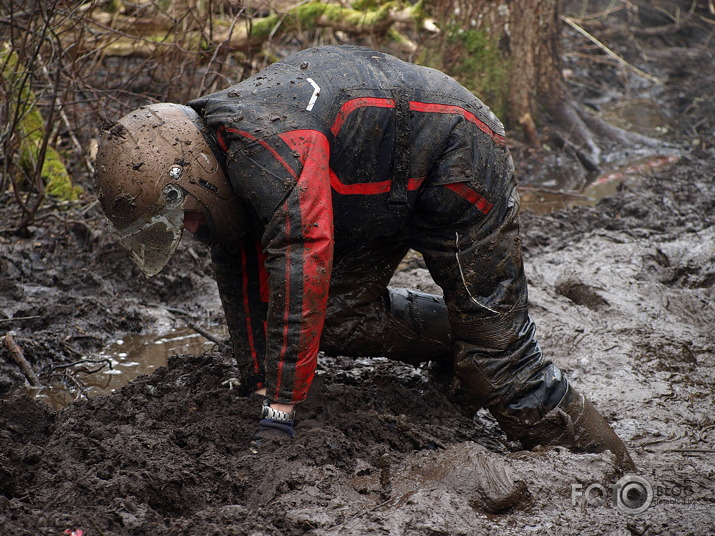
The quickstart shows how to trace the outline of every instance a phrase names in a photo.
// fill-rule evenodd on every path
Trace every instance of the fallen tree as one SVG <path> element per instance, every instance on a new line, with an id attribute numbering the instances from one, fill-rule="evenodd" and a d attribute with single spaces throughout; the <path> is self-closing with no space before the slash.
<path id="1" fill-rule="evenodd" d="M 123 6 L 115 11 L 103 10 L 101 6 L 93 3 L 86 5 L 87 19 L 91 31 L 68 24 L 63 36 L 65 41 L 78 43 L 77 53 L 100 49 L 104 56 L 121 56 L 152 57 L 172 48 L 179 47 L 187 51 L 199 51 L 219 47 L 247 52 L 263 46 L 268 40 L 282 35 L 313 31 L 317 28 L 326 28 L 353 36 L 369 35 L 401 44 L 407 50 L 413 52 L 418 48 L 406 34 L 398 29 L 398 25 L 417 26 L 434 31 L 434 24 L 424 19 L 422 3 L 411 4 L 394 1 L 381 3 L 377 2 L 355 1 L 351 7 L 314 0 L 263 16 L 253 16 L 244 8 L 234 15 L 209 13 L 201 3 L 188 1 L 172 4 L 164 11 L 153 3 L 132 11 Z M 81 31 L 84 39 L 77 39 Z"/>

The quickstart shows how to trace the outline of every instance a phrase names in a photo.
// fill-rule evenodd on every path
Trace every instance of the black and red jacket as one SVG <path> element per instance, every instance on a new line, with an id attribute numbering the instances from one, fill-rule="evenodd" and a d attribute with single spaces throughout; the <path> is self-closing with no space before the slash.
<path id="1" fill-rule="evenodd" d="M 504 128 L 491 111 L 471 93 L 442 72 L 399 61 L 391 56 L 358 46 L 311 48 L 278 62 L 237 85 L 188 103 L 203 117 L 225 156 L 227 174 L 238 196 L 244 199 L 259 248 L 244 254 L 260 258 L 266 271 L 254 278 L 268 306 L 258 314 L 243 310 L 248 326 L 245 349 L 257 363 L 265 357 L 268 397 L 281 402 L 298 402 L 304 399 L 314 374 L 329 287 L 334 248 L 344 249 L 346 245 L 406 236 L 411 232 L 409 216 L 422 189 L 439 185 L 468 201 L 484 215 L 491 211 L 493 195 L 504 187 L 502 170 L 494 162 L 505 145 Z"/>

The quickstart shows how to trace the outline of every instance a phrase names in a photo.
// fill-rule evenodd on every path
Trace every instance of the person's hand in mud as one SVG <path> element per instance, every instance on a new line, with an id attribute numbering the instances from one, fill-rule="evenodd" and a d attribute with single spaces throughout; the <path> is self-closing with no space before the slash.
<path id="1" fill-rule="evenodd" d="M 259 429 L 252 442 L 252 446 L 258 447 L 268 442 L 290 439 L 294 437 L 294 404 L 270 403 L 266 398 L 266 388 L 262 388 L 254 392 L 254 396 L 264 398 Z"/>

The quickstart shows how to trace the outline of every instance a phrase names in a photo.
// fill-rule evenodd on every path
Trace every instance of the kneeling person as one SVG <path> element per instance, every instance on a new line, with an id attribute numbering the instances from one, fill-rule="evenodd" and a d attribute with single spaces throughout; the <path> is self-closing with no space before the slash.
<path id="1" fill-rule="evenodd" d="M 181 105 L 161 103 L 137 109 L 103 132 L 96 168 L 97 193 L 113 234 L 146 276 L 158 273 L 171 258 L 185 228 L 211 245 L 213 267 L 244 387 L 264 398 L 260 423 L 265 434 L 293 435 L 293 407 L 306 399 L 315 372 L 318 350 L 344 355 L 385 356 L 416 363 L 432 360 L 452 363 L 463 394 L 474 403 L 488 407 L 510 438 L 519 439 L 525 446 L 560 445 L 591 451 L 612 450 L 623 463 L 632 463 L 624 445 L 592 405 L 572 387 L 556 365 L 544 358 L 534 335 L 535 327 L 528 313 L 527 290 L 519 242 L 517 181 L 501 123 L 479 99 L 446 75 L 363 47 L 331 46 L 308 49 L 276 63 L 235 86 Z M 391 277 L 409 248 L 419 251 L 445 298 L 387 286 Z"/>

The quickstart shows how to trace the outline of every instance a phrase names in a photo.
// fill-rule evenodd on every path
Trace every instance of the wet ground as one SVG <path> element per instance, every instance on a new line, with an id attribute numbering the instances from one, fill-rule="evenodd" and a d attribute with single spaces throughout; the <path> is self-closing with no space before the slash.
<path id="1" fill-rule="evenodd" d="M 639 471 L 629 476 L 616 472 L 610 454 L 575 454 L 559 447 L 528 452 L 507 441 L 486 411 L 468 419 L 446 398 L 441 381 L 430 372 L 377 358 L 356 360 L 324 355 L 310 400 L 300 410 L 296 441 L 254 451 L 249 444 L 256 427 L 256 407 L 225 382 L 236 373 L 226 348 L 219 303 L 205 250 L 186 240 L 166 271 L 147 281 L 103 232 L 96 205 L 46 206 L 28 237 L 0 233 L 0 335 L 10 333 L 46 389 L 32 389 L 3 344 L 0 354 L 0 534 L 35 535 L 82 529 L 85 535 L 331 535 L 402 534 L 419 535 L 534 534 L 701 535 L 715 533 L 715 335 L 715 159 L 713 83 L 712 48 L 702 50 L 703 38 L 691 32 L 691 50 L 701 50 L 695 61 L 672 50 L 683 45 L 647 36 L 637 43 L 644 55 L 671 59 L 645 64 L 670 83 L 658 88 L 632 78 L 626 88 L 616 77 L 606 79 L 600 64 L 570 62 L 578 79 L 608 84 L 612 99 L 603 109 L 618 110 L 618 98 L 646 95 L 648 104 L 637 117 L 644 117 L 655 101 L 658 112 L 634 127 L 652 136 L 662 135 L 677 148 L 619 164 L 564 194 L 559 181 L 535 180 L 537 170 L 556 166 L 556 156 L 530 155 L 514 147 L 524 181 L 522 229 L 532 312 L 544 350 L 594 402 L 630 448 Z M 392 280 L 394 284 L 438 292 L 418 257 L 411 256 Z M 12 204 L 3 199 L 1 222 L 13 221 Z M 607 92 L 576 90 L 583 101 Z M 216 344 L 196 335 L 197 329 L 220 340 Z M 594 194 L 599 178 L 610 191 Z"/>

